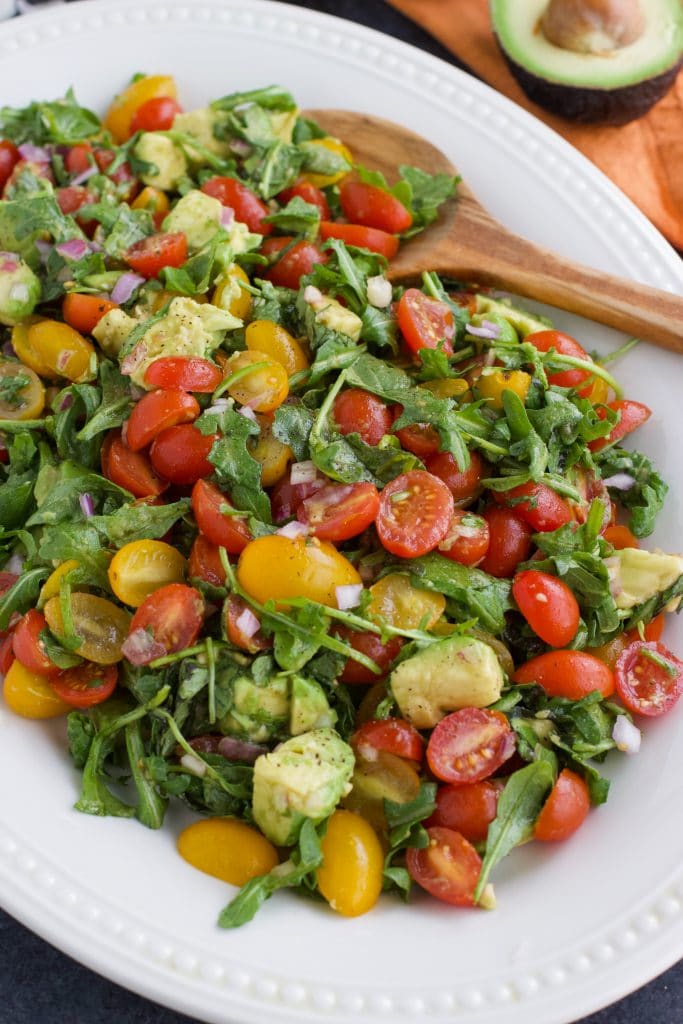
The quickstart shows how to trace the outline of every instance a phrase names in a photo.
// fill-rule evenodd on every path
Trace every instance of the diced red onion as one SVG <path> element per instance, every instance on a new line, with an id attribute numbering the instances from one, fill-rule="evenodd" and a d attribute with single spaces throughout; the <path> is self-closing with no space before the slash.
<path id="1" fill-rule="evenodd" d="M 261 625 L 258 619 L 249 607 L 245 607 L 235 621 L 235 627 L 242 633 L 244 637 L 248 639 L 255 635 L 259 630 Z"/>
<path id="2" fill-rule="evenodd" d="M 131 375 L 145 359 L 147 355 L 148 345 L 141 340 L 124 359 L 121 364 L 121 372 L 125 375 Z"/>
<path id="3" fill-rule="evenodd" d="M 296 485 L 308 483 L 312 483 L 317 478 L 317 468 L 311 460 L 306 460 L 301 462 L 293 463 L 290 470 L 290 481 L 292 485 Z"/>
<path id="4" fill-rule="evenodd" d="M 205 411 L 206 413 L 213 414 L 222 414 L 230 404 L 229 399 L 219 398 L 209 407 Z"/>
<path id="5" fill-rule="evenodd" d="M 40 257 L 41 263 L 45 264 L 53 248 L 52 244 L 42 239 L 36 239 L 35 245 Z"/>
<path id="6" fill-rule="evenodd" d="M 250 763 L 254 763 L 258 757 L 267 752 L 267 748 L 259 745 L 239 740 L 229 736 L 225 736 L 220 741 L 218 745 L 218 753 L 229 761 L 244 761 Z"/>
<path id="7" fill-rule="evenodd" d="M 323 294 L 318 288 L 312 285 L 307 285 L 304 290 L 303 295 L 304 302 L 310 305 L 315 305 L 323 300 Z"/>
<path id="8" fill-rule="evenodd" d="M 3 571 L 19 575 L 22 573 L 25 560 L 26 559 L 16 552 L 9 559 L 3 568 Z"/>
<path id="9" fill-rule="evenodd" d="M 339 610 L 346 610 L 357 607 L 359 605 L 363 588 L 363 584 L 348 584 L 335 587 L 335 593 L 337 604 Z"/>
<path id="10" fill-rule="evenodd" d="M 127 302 L 132 296 L 138 287 L 145 283 L 145 278 L 140 275 L 130 272 L 126 272 L 119 277 L 111 293 L 111 301 L 119 305 Z"/>
<path id="11" fill-rule="evenodd" d="M 6 357 L 11 358 L 17 358 L 16 352 L 10 341 L 6 341 L 2 347 L 2 352 Z"/>
<path id="12" fill-rule="evenodd" d="M 478 327 L 470 323 L 466 328 L 466 332 L 476 337 L 479 337 L 491 340 L 496 339 L 500 333 L 500 327 L 488 321 L 484 321 L 483 325 Z"/>
<path id="13" fill-rule="evenodd" d="M 248 404 L 240 407 L 238 411 L 240 415 L 249 420 L 253 422 L 258 422 L 257 416 L 252 408 Z"/>
<path id="14" fill-rule="evenodd" d="M 92 497 L 89 493 L 82 493 L 79 497 L 79 503 L 82 513 L 87 519 L 94 515 L 94 505 Z"/>
<path id="15" fill-rule="evenodd" d="M 51 157 L 49 151 L 45 148 L 29 143 L 25 143 L 17 147 L 21 157 L 27 162 L 49 164 Z"/>
<path id="16" fill-rule="evenodd" d="M 58 372 L 64 371 L 72 357 L 72 352 L 69 350 L 61 350 L 57 357 L 56 364 L 56 368 Z"/>
<path id="17" fill-rule="evenodd" d="M 309 526 L 297 520 L 294 520 L 281 527 L 276 531 L 277 534 L 291 539 L 296 539 L 307 535 L 309 531 Z"/>
<path id="18" fill-rule="evenodd" d="M 628 754 L 634 754 L 639 751 L 641 744 L 641 731 L 624 715 L 618 715 L 613 726 L 612 737 L 619 750 Z"/>
<path id="19" fill-rule="evenodd" d="M 87 242 L 81 239 L 71 239 L 55 246 L 57 252 L 66 259 L 81 260 L 88 252 L 89 248 Z"/>
<path id="20" fill-rule="evenodd" d="M 206 774 L 207 766 L 205 762 L 199 758 L 185 753 L 180 760 L 180 764 L 191 774 L 201 778 Z"/>
<path id="21" fill-rule="evenodd" d="M 163 644 L 159 643 L 146 629 L 135 629 L 127 638 L 122 645 L 121 650 L 125 657 L 134 665 L 144 665 L 166 655 L 167 651 Z"/>
<path id="22" fill-rule="evenodd" d="M 71 182 L 71 186 L 78 186 L 82 184 L 94 175 L 99 172 L 99 168 L 95 165 L 92 165 L 77 175 Z"/>
<path id="23" fill-rule="evenodd" d="M 233 208 L 228 206 L 224 206 L 221 213 L 221 225 L 226 228 L 230 227 L 234 223 L 235 217 L 235 213 Z"/>
<path id="24" fill-rule="evenodd" d="M 607 487 L 622 491 L 628 491 L 635 485 L 636 481 L 632 475 L 624 472 L 619 472 L 603 480 L 603 484 Z"/>
<path id="25" fill-rule="evenodd" d="M 16 254 L 8 252 L 0 252 L 0 271 L 11 273 L 15 272 L 18 268 L 19 264 Z"/>
<path id="26" fill-rule="evenodd" d="M 11 288 L 9 294 L 10 300 L 18 302 L 27 302 L 29 295 L 29 291 L 28 286 L 24 283 L 19 282 L 14 284 Z"/>
<path id="27" fill-rule="evenodd" d="M 239 156 L 245 157 L 249 155 L 252 147 L 246 140 L 240 139 L 233 139 L 230 143 L 230 150 Z"/>
<path id="28" fill-rule="evenodd" d="M 367 295 L 368 303 L 377 308 L 385 308 L 390 305 L 392 298 L 392 287 L 389 281 L 382 275 L 378 275 L 367 279 Z"/>
<path id="29" fill-rule="evenodd" d="M 60 403 L 58 412 L 65 411 L 70 408 L 74 401 L 72 393 L 67 393 L 64 397 Z"/>

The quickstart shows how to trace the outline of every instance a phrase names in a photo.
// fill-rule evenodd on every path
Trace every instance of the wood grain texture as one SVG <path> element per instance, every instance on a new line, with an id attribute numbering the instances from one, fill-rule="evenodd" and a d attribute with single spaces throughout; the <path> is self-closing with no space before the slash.
<path id="1" fill-rule="evenodd" d="M 566 310 L 676 352 L 683 353 L 683 297 L 579 265 L 510 232 L 484 209 L 465 182 L 460 182 L 457 198 L 443 205 L 438 221 L 422 234 L 402 245 L 387 274 L 393 282 L 418 279 L 423 270 L 433 270 L 460 280 L 501 289 Z M 345 141 L 360 164 L 382 171 L 390 182 L 396 180 L 398 165 L 411 164 L 431 173 L 457 173 L 445 155 L 431 143 L 405 128 L 374 116 L 339 110 L 307 111 L 328 133 Z"/>

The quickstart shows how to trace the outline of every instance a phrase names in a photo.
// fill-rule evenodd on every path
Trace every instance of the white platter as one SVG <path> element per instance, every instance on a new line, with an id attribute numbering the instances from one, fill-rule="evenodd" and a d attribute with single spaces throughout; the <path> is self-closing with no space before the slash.
<path id="1" fill-rule="evenodd" d="M 88 818 L 72 810 L 78 782 L 64 751 L 63 726 L 22 722 L 0 707 L 0 896 L 6 909 L 52 943 L 104 975 L 152 999 L 210 1022 L 247 1024 L 476 1021 L 482 1024 L 565 1024 L 624 995 L 676 961 L 683 953 L 683 711 L 648 726 L 641 755 L 611 765 L 615 783 L 609 803 L 592 815 L 580 834 L 562 847 L 518 850 L 497 872 L 498 911 L 462 913 L 419 897 L 410 908 L 388 900 L 366 917 L 345 921 L 317 904 L 280 894 L 243 930 L 222 933 L 213 922 L 229 894 L 226 886 L 187 867 L 173 849 L 184 816 L 177 810 L 159 834 L 128 821 Z M 186 109 L 233 90 L 280 81 L 305 104 L 365 110 L 403 123 L 427 136 L 450 156 L 490 210 L 510 227 L 573 258 L 674 291 L 683 291 L 682 262 L 639 212 L 592 165 L 540 123 L 475 80 L 432 57 L 369 30 L 305 10 L 257 0 L 194 2 L 99 0 L 67 6 L 0 27 L 0 101 L 13 104 L 59 95 L 73 83 L 81 100 L 100 110 L 135 70 L 175 72 Z M 631 395 L 653 406 L 654 416 L 639 436 L 639 446 L 656 457 L 673 491 L 654 540 L 669 551 L 679 549 L 683 474 L 679 432 L 683 364 L 672 355 L 642 345 L 616 369 Z M 589 346 L 607 350 L 621 339 L 614 333 L 560 314 L 555 321 Z M 681 622 L 668 626 L 667 643 L 683 651 Z"/>

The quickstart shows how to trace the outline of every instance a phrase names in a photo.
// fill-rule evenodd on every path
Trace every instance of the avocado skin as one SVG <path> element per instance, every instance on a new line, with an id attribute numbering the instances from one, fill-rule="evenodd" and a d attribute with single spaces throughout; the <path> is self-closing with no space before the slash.
<path id="1" fill-rule="evenodd" d="M 554 114 L 579 123 L 601 123 L 615 125 L 624 124 L 643 116 L 663 97 L 672 85 L 683 63 L 683 58 L 668 70 L 657 76 L 626 86 L 613 89 L 579 86 L 549 81 L 536 75 L 510 57 L 496 36 L 500 50 L 512 73 L 527 96 L 535 103 Z"/>

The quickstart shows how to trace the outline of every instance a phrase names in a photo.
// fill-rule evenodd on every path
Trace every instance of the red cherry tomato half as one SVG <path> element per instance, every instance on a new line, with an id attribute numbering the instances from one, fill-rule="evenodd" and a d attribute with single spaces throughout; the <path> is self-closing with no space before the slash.
<path id="1" fill-rule="evenodd" d="M 195 643 L 202 627 L 204 615 L 204 602 L 202 596 L 195 588 L 179 583 L 173 583 L 160 588 L 147 597 L 133 615 L 129 631 L 129 638 L 138 631 L 146 633 L 169 654 L 183 650 Z"/>
<path id="2" fill-rule="evenodd" d="M 200 414 L 200 406 L 193 396 L 180 389 L 160 390 L 146 393 L 135 405 L 125 428 L 126 443 L 131 450 L 136 452 L 148 446 L 163 430 L 181 423 L 193 422 Z"/>
<path id="3" fill-rule="evenodd" d="M 71 175 L 77 176 L 95 165 L 94 155 L 92 147 L 89 143 L 79 143 L 69 148 L 64 161 L 67 172 Z"/>
<path id="4" fill-rule="evenodd" d="M 490 537 L 489 548 L 479 567 L 484 571 L 499 578 L 512 577 L 519 563 L 527 559 L 531 550 L 531 528 L 519 518 L 513 510 L 491 505 L 483 514 L 488 524 Z"/>
<path id="5" fill-rule="evenodd" d="M 569 838 L 580 826 L 586 818 L 590 809 L 590 798 L 588 788 L 584 780 L 577 774 L 566 768 L 561 771 L 549 796 L 541 811 L 534 830 L 534 838 L 543 841 L 560 841 Z"/>
<path id="6" fill-rule="evenodd" d="M 458 906 L 474 906 L 474 894 L 481 870 L 482 862 L 474 847 L 458 832 L 438 826 L 433 826 L 427 829 L 430 844 L 423 849 L 409 848 L 406 853 L 406 862 L 410 875 L 422 888 L 441 901 Z"/>
<path id="7" fill-rule="evenodd" d="M 303 500 L 313 494 L 325 484 L 325 479 L 321 476 L 311 481 L 302 483 L 292 484 L 289 470 L 286 475 L 275 484 L 271 492 L 271 504 L 273 520 L 277 524 L 282 523 L 294 516 Z"/>
<path id="8" fill-rule="evenodd" d="M 120 431 L 112 431 L 104 441 L 101 452 L 101 460 L 102 474 L 109 480 L 133 494 L 135 498 L 158 497 L 168 486 L 168 482 L 156 475 L 147 454 L 140 452 L 132 452 L 123 441 Z"/>
<path id="9" fill-rule="evenodd" d="M 435 810 L 426 823 L 427 826 L 441 826 L 458 832 L 471 842 L 480 842 L 486 839 L 489 826 L 496 816 L 498 801 L 504 785 L 503 780 L 490 780 L 461 785 L 442 784 L 437 791 Z"/>
<path id="10" fill-rule="evenodd" d="M 105 298 L 95 295 L 89 295 L 73 292 L 66 295 L 63 302 L 62 312 L 65 322 L 82 334 L 90 334 L 105 314 L 116 307 L 116 304 Z"/>
<path id="11" fill-rule="evenodd" d="M 164 267 L 180 267 L 186 262 L 188 255 L 186 234 L 179 232 L 175 233 L 159 233 L 143 239 L 135 244 L 124 254 L 123 258 L 133 270 L 147 278 L 155 278 Z"/>
<path id="12" fill-rule="evenodd" d="M 150 459 L 155 471 L 174 484 L 193 484 L 198 480 L 209 475 L 214 471 L 214 467 L 208 460 L 208 456 L 219 435 L 204 435 L 191 424 L 183 424 L 164 429 L 153 442 L 150 451 Z"/>
<path id="13" fill-rule="evenodd" d="M 483 517 L 461 509 L 455 509 L 446 535 L 438 546 L 439 551 L 448 558 L 466 566 L 476 566 L 484 557 L 489 547 L 490 539 L 489 527 L 487 522 Z"/>
<path id="14" fill-rule="evenodd" d="M 481 480 L 487 476 L 488 467 L 481 455 L 476 451 L 470 451 L 470 463 L 466 469 L 461 470 L 452 454 L 448 452 L 439 452 L 427 458 L 426 467 L 429 472 L 443 480 L 453 495 L 456 504 L 466 502 L 478 497 L 482 489 Z"/>
<path id="15" fill-rule="evenodd" d="M 683 693 L 683 663 L 659 642 L 637 641 L 629 644 L 616 661 L 615 674 L 616 690 L 621 700 L 631 712 L 650 717 L 656 717 L 671 709 Z"/>
<path id="16" fill-rule="evenodd" d="M 202 191 L 220 201 L 222 205 L 233 209 L 236 220 L 247 225 L 250 231 L 263 235 L 270 235 L 273 230 L 273 226 L 264 220 L 271 212 L 263 201 L 249 188 L 234 178 L 226 177 L 215 177 L 206 181 L 201 187 Z"/>
<path id="17" fill-rule="evenodd" d="M 441 445 L 441 439 L 435 428 L 428 424 L 411 424 L 395 431 L 396 436 L 404 449 L 418 456 L 418 458 L 424 459 L 438 452 Z M 402 410 L 402 406 L 398 413 L 399 417 Z"/>
<path id="18" fill-rule="evenodd" d="M 322 221 L 320 225 L 320 235 L 323 240 L 334 239 L 339 239 L 348 245 L 378 253 L 390 260 L 396 255 L 399 247 L 399 239 L 394 235 L 378 229 L 357 224 L 348 224 L 331 221 Z"/>
<path id="19" fill-rule="evenodd" d="M 527 335 L 524 339 L 525 343 L 531 344 L 540 352 L 549 352 L 552 348 L 559 354 L 590 361 L 589 356 L 581 345 L 572 337 L 556 330 L 545 330 Z M 576 388 L 590 377 L 590 371 L 574 368 L 553 373 L 548 375 L 548 381 L 551 385 Z M 591 388 L 587 387 L 578 393 L 585 395 L 590 393 Z"/>
<path id="20" fill-rule="evenodd" d="M 378 489 L 371 483 L 357 483 L 324 486 L 302 502 L 297 509 L 297 519 L 308 526 L 312 534 L 322 540 L 340 542 L 359 535 L 373 523 L 379 509 L 380 501 Z"/>
<path id="21" fill-rule="evenodd" d="M 79 186 L 67 186 L 56 190 L 56 199 L 62 213 L 66 215 L 70 215 L 75 213 L 82 207 L 90 203 L 94 202 L 94 196 L 85 187 Z"/>
<path id="22" fill-rule="evenodd" d="M 382 545 L 393 554 L 407 558 L 417 557 L 432 551 L 447 534 L 454 511 L 453 497 L 444 483 L 426 471 L 413 470 L 396 478 L 384 487 L 380 495 L 380 503 L 376 521 L 377 532 Z"/>
<path id="23" fill-rule="evenodd" d="M 453 340 L 455 336 L 455 324 L 453 312 L 446 303 L 429 297 L 417 289 L 409 288 L 403 294 L 399 302 L 397 311 L 399 328 L 410 351 L 416 353 L 425 348 L 436 349 L 440 347 L 449 356 L 453 354 Z"/>
<path id="24" fill-rule="evenodd" d="M 665 613 L 661 613 L 648 623 L 643 626 L 643 637 L 641 637 L 637 627 L 625 634 L 629 643 L 635 641 L 643 639 L 646 641 L 656 641 L 660 640 L 664 630 L 665 622 Z"/>
<path id="25" fill-rule="evenodd" d="M 13 639 L 13 652 L 18 661 L 30 671 L 43 676 L 49 677 L 59 675 L 60 669 L 47 655 L 40 637 L 40 633 L 48 628 L 45 616 L 36 609 L 31 609 L 22 616 L 14 630 Z"/>
<path id="26" fill-rule="evenodd" d="M 265 636 L 259 628 L 252 632 L 258 621 L 252 610 L 240 597 L 230 593 L 225 605 L 225 617 L 226 633 L 229 641 L 235 646 L 243 650 L 254 653 L 272 648 L 273 640 Z"/>
<path id="27" fill-rule="evenodd" d="M 608 666 L 594 656 L 582 651 L 559 650 L 539 655 L 518 668 L 512 677 L 514 682 L 522 684 L 529 683 L 537 683 L 550 696 L 578 700 L 597 690 L 605 697 L 611 696 L 615 687 L 614 675 Z"/>
<path id="28" fill-rule="evenodd" d="M 265 240 L 261 248 L 262 254 L 273 258 L 282 251 L 282 254 L 262 276 L 278 287 L 283 287 L 295 290 L 299 288 L 301 277 L 310 274 L 316 264 L 328 262 L 328 255 L 312 243 L 304 241 L 296 241 L 291 237 L 279 237 Z"/>
<path id="29" fill-rule="evenodd" d="M 567 501 L 545 484 L 529 482 L 505 492 L 493 492 L 494 500 L 500 504 L 514 509 L 515 514 L 532 528 L 536 532 L 546 532 L 553 531 L 573 520 L 572 511 Z"/>
<path id="30" fill-rule="evenodd" d="M 642 403 L 630 400 L 618 400 L 608 403 L 608 408 L 620 414 L 619 422 L 614 426 L 608 436 L 589 442 L 588 446 L 591 451 L 595 452 L 615 443 L 644 424 L 651 417 L 651 409 Z M 605 408 L 598 406 L 596 410 L 598 417 L 602 419 L 606 418 Z"/>
<path id="31" fill-rule="evenodd" d="M 413 219 L 411 213 L 395 196 L 379 187 L 356 181 L 349 181 L 340 186 L 340 202 L 344 215 L 350 222 L 381 230 L 393 234 L 400 234 L 412 226 Z"/>
<path id="32" fill-rule="evenodd" d="M 628 548 L 639 548 L 640 545 L 638 540 L 628 527 L 621 525 L 610 525 L 604 530 L 603 535 L 604 539 L 613 546 L 616 550 L 620 550 Z"/>
<path id="33" fill-rule="evenodd" d="M 384 675 L 399 654 L 404 640 L 400 637 L 391 637 L 386 643 L 382 642 L 376 633 L 356 631 L 344 626 L 338 626 L 336 632 L 338 637 L 346 642 L 355 650 L 365 655 L 375 662 Z M 353 659 L 348 658 L 339 680 L 347 685 L 368 684 L 375 683 L 382 677 L 374 673 Z"/>
<path id="34" fill-rule="evenodd" d="M 15 144 L 8 140 L 0 140 L 0 191 L 4 188 L 11 175 L 14 168 L 21 158 L 19 151 Z"/>
<path id="35" fill-rule="evenodd" d="M 333 407 L 333 417 L 341 434 L 358 433 L 366 444 L 376 446 L 385 434 L 390 432 L 393 421 L 392 412 L 381 400 L 369 392 L 359 388 L 350 388 L 338 394 Z"/>
<path id="36" fill-rule="evenodd" d="M 94 152 L 95 161 L 102 173 L 107 173 L 114 183 L 122 187 L 123 194 L 122 198 L 126 201 L 130 201 L 139 192 L 139 183 L 135 177 L 128 162 L 121 163 L 113 173 L 109 174 L 108 169 L 116 158 L 116 152 L 111 149 L 98 148 Z M 124 190 L 123 186 L 128 186 Z"/>
<path id="37" fill-rule="evenodd" d="M 573 593 L 567 585 L 555 576 L 535 570 L 527 570 L 517 575 L 513 581 L 512 594 L 522 614 L 535 633 L 546 643 L 554 647 L 565 647 L 573 640 L 578 629 L 580 614 L 579 606 Z"/>
<path id="38" fill-rule="evenodd" d="M 320 212 L 321 220 L 330 220 L 330 208 L 326 197 L 323 191 L 307 181 L 301 180 L 294 183 L 294 185 L 278 194 L 277 198 L 279 203 L 284 206 L 297 197 L 310 204 L 317 207 Z"/>
<path id="39" fill-rule="evenodd" d="M 58 697 L 75 708 L 84 709 L 102 703 L 110 697 L 116 688 L 118 676 L 118 669 L 116 665 L 103 666 L 90 662 L 86 662 L 61 672 L 59 676 L 50 679 L 49 684 Z"/>
<path id="40" fill-rule="evenodd" d="M 154 361 L 147 369 L 145 375 L 145 383 L 152 387 L 167 390 L 178 388 L 188 392 L 203 393 L 212 393 L 222 381 L 223 375 L 219 367 L 208 360 L 198 357 L 163 357 Z"/>
<path id="41" fill-rule="evenodd" d="M 490 776 L 514 753 L 516 748 L 515 735 L 505 715 L 499 712 L 474 708 L 465 708 L 446 716 L 436 725 L 429 739 L 427 750 L 427 759 L 431 770 L 435 776 L 445 782 L 461 784 L 480 781 Z"/>
<path id="42" fill-rule="evenodd" d="M 208 540 L 203 534 L 199 533 L 196 538 L 191 549 L 188 564 L 188 575 L 190 579 L 197 578 L 220 588 L 225 583 L 226 575 L 220 557 L 219 548 Z"/>
<path id="43" fill-rule="evenodd" d="M 405 759 L 421 762 L 424 754 L 424 742 L 419 732 L 406 720 L 399 718 L 387 718 L 387 719 L 367 721 L 356 730 L 349 741 L 354 750 L 367 760 L 372 760 L 377 751 L 382 750 Z"/>
<path id="44" fill-rule="evenodd" d="M 231 554 L 240 554 L 252 538 L 244 518 L 229 514 L 222 509 L 233 509 L 232 503 L 216 486 L 200 478 L 195 484 L 192 493 L 192 509 L 201 532 L 211 543 L 224 548 Z"/>
<path id="45" fill-rule="evenodd" d="M 133 116 L 130 129 L 131 136 L 139 131 L 147 132 L 166 131 L 172 128 L 176 115 L 181 112 L 181 108 L 174 98 L 168 97 L 153 97 L 140 105 Z"/>

